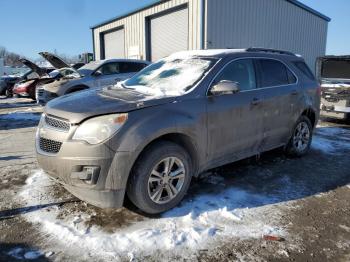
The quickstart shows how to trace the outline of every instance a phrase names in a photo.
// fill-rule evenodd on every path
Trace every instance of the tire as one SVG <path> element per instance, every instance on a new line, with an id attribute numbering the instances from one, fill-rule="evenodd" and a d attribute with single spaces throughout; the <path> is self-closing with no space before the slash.
<path id="1" fill-rule="evenodd" d="M 8 89 L 6 89 L 5 93 L 7 98 L 9 98 L 13 97 L 13 93 Z"/>
<path id="2" fill-rule="evenodd" d="M 301 116 L 298 120 L 294 126 L 293 130 L 292 135 L 287 145 L 285 150 L 288 155 L 295 157 L 300 157 L 305 155 L 309 152 L 312 141 L 313 129 L 311 122 L 309 118 L 305 116 Z"/>
<path id="3" fill-rule="evenodd" d="M 130 176 L 127 187 L 127 194 L 132 203 L 143 212 L 152 215 L 161 213 L 173 208 L 180 203 L 187 191 L 191 181 L 192 173 L 192 169 L 191 158 L 185 149 L 178 145 L 171 142 L 163 141 L 154 144 L 143 153 L 136 162 Z M 166 165 L 170 166 L 172 162 L 172 172 L 166 172 Z M 173 176 L 169 176 L 169 173 L 175 175 L 176 178 L 172 179 Z M 181 172 L 182 168 L 184 172 Z"/>

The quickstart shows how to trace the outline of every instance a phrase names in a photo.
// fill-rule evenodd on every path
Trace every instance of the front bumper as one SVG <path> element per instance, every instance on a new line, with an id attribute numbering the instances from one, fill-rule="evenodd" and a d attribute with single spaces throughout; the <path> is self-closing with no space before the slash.
<path id="1" fill-rule="evenodd" d="M 128 152 L 115 152 L 108 143 L 104 143 L 97 145 L 90 145 L 84 142 L 70 140 L 76 128 L 71 128 L 70 132 L 64 132 L 56 130 L 52 128 L 47 128 L 42 123 L 46 120 L 41 119 L 36 136 L 36 145 L 37 159 L 40 167 L 52 178 L 64 186 L 67 190 L 80 199 L 98 207 L 105 208 L 119 208 L 123 206 L 126 185 L 131 166 L 131 154 Z M 91 176 L 85 176 L 83 171 L 90 168 L 98 170 L 97 175 Z M 46 143 L 53 143 L 48 145 L 42 143 L 42 138 L 44 138 Z M 49 141 L 60 142 L 60 146 Z M 56 152 L 46 152 L 52 149 Z"/>

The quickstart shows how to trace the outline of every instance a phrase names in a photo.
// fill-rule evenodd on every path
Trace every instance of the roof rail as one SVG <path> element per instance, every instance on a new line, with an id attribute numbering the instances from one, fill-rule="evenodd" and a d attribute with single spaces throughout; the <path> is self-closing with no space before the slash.
<path id="1" fill-rule="evenodd" d="M 289 51 L 280 50 L 276 49 L 264 48 L 262 48 L 251 47 L 246 49 L 247 52 L 259 52 L 274 53 L 287 55 L 294 56 L 299 56 Z"/>

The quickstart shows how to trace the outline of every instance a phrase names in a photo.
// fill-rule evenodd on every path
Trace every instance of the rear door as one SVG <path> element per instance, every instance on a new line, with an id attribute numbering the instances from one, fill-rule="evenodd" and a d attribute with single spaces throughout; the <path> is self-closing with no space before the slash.
<path id="1" fill-rule="evenodd" d="M 251 155 L 259 151 L 259 146 L 262 140 L 263 122 L 264 113 L 262 101 L 263 97 L 263 92 L 257 88 L 256 76 L 254 63 L 252 59 L 239 59 L 233 61 L 226 65 L 222 71 L 216 76 L 211 85 L 211 87 L 223 80 L 233 81 L 238 83 L 240 90 L 238 93 L 226 95 L 215 96 L 208 94 L 207 107 L 208 135 L 208 156 L 210 164 L 217 166 L 225 163 L 232 162 L 236 159 Z"/>
<path id="2" fill-rule="evenodd" d="M 259 85 L 259 89 L 264 91 L 264 123 L 262 148 L 266 150 L 274 148 L 287 142 L 291 131 L 295 123 L 299 110 L 302 94 L 300 87 L 298 85 L 298 80 L 296 76 L 288 66 L 284 62 L 274 59 L 265 58 L 263 59 L 257 59 L 256 61 L 258 69 Z"/>

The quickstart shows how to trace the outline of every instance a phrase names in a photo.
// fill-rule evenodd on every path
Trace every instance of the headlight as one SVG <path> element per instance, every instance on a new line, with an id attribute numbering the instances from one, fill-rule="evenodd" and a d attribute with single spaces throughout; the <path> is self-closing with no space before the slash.
<path id="1" fill-rule="evenodd" d="M 90 144 L 97 144 L 107 139 L 116 133 L 127 120 L 128 116 L 127 112 L 122 114 L 114 114 L 97 117 L 88 120 L 82 123 L 77 129 L 73 137 L 73 140 L 82 140 L 87 142 Z"/>

